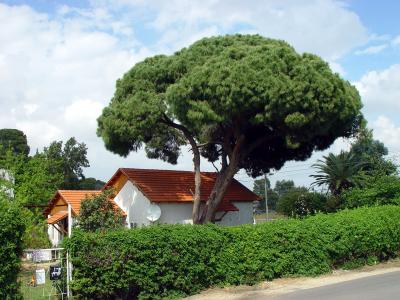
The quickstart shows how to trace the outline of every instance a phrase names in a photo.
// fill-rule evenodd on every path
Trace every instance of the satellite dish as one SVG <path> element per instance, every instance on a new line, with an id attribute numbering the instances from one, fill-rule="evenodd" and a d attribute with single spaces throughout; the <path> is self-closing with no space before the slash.
<path id="1" fill-rule="evenodd" d="M 146 213 L 146 217 L 149 221 L 154 222 L 158 220 L 160 218 L 161 214 L 161 210 L 159 206 L 155 204 L 152 203 L 148 208 Z"/>

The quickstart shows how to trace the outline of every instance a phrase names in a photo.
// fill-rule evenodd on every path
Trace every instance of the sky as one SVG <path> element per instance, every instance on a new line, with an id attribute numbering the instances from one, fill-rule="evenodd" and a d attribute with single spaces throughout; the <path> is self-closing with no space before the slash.
<path id="1" fill-rule="evenodd" d="M 400 162 L 400 20 L 398 16 L 400 1 L 394 0 L 369 1 L 361 0 L 336 1 L 332 0 L 227 0 L 223 1 L 213 0 L 168 0 L 138 0 L 60 1 L 52 0 L 22 1 L 0 1 L 0 128 L 18 128 L 27 135 L 32 154 L 55 140 L 65 140 L 72 136 L 87 145 L 90 167 L 85 170 L 85 176 L 108 180 L 118 167 L 154 168 L 192 170 L 191 154 L 184 148 L 177 165 L 171 165 L 157 160 L 148 160 L 143 152 L 133 153 L 126 158 L 111 153 L 106 150 L 102 141 L 96 134 L 97 118 L 113 96 L 116 81 L 136 63 L 147 57 L 159 54 L 171 54 L 203 37 L 237 33 L 256 33 L 266 37 L 282 39 L 293 45 L 298 52 L 309 52 L 319 55 L 328 62 L 333 70 L 356 86 L 360 93 L 364 105 L 363 112 L 370 128 L 374 130 L 374 137 L 388 146 L 390 158 Z M 273 170 L 269 176 L 273 184 L 278 180 L 294 180 L 297 185 L 309 185 L 313 180 L 308 176 L 316 172 L 311 166 L 329 152 L 337 153 L 349 148 L 350 140 L 338 139 L 327 151 L 315 153 L 309 160 L 300 162 L 289 162 L 280 170 Z M 236 178 L 251 189 L 253 181 L 241 170 Z M 213 166 L 203 160 L 201 170 L 214 171 Z"/>

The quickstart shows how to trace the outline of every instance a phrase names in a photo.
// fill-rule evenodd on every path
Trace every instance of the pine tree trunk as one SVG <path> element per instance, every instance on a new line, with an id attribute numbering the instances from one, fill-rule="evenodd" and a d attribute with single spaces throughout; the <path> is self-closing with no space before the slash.
<path id="1" fill-rule="evenodd" d="M 214 222 L 216 213 L 219 206 L 222 201 L 227 190 L 233 178 L 236 173 L 236 168 L 228 168 L 225 172 L 217 174 L 216 182 L 207 202 L 205 206 L 202 221 L 202 223 L 207 223 Z"/>
<path id="2" fill-rule="evenodd" d="M 195 149 L 197 150 L 193 150 L 194 157 L 193 158 L 195 177 L 195 190 L 193 199 L 193 203 L 192 218 L 194 224 L 199 224 L 200 222 L 200 215 L 201 193 L 201 183 L 200 162 L 200 154 L 197 148 Z"/>
<path id="3" fill-rule="evenodd" d="M 228 188 L 231 183 L 234 176 L 237 172 L 238 168 L 240 153 L 245 138 L 242 134 L 238 139 L 236 144 L 229 158 L 229 164 L 223 163 L 223 167 L 217 175 L 216 181 L 204 208 L 201 216 L 200 223 L 207 223 L 214 222 L 216 213 L 219 206 L 222 201 L 225 194 Z"/>

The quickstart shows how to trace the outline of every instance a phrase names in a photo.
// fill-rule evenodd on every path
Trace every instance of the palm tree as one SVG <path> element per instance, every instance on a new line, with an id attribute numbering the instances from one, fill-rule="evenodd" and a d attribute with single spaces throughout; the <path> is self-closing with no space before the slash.
<path id="1" fill-rule="evenodd" d="M 342 151 L 339 155 L 335 155 L 331 153 L 327 156 L 323 156 L 324 160 L 317 160 L 319 161 L 312 166 L 317 169 L 318 174 L 310 176 L 315 178 L 314 185 L 327 185 L 330 191 L 334 195 L 339 195 L 343 190 L 355 185 L 358 183 L 359 179 L 357 175 L 363 164 L 362 162 L 358 161 L 356 157 L 351 153 Z"/>

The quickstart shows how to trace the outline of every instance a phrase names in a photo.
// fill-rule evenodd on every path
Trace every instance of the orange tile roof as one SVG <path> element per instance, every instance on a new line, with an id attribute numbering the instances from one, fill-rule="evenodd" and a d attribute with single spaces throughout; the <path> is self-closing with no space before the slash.
<path id="1" fill-rule="evenodd" d="M 44 212 L 46 216 L 51 212 L 52 207 L 60 197 L 67 203 L 71 204 L 72 211 L 74 215 L 79 215 L 80 211 L 81 203 L 88 197 L 99 195 L 103 191 L 95 190 L 58 190 L 55 195 L 50 201 L 49 204 Z M 120 209 L 116 203 L 112 201 L 114 205 L 115 209 Z M 123 215 L 126 216 L 125 212 L 121 210 Z"/>
<path id="2" fill-rule="evenodd" d="M 63 219 L 67 217 L 68 213 L 69 212 L 63 211 L 61 211 L 54 214 L 54 215 L 47 219 L 47 223 L 50 224 L 54 224 Z"/>
<path id="3" fill-rule="evenodd" d="M 188 171 L 163 170 L 120 168 L 105 186 L 104 189 L 110 186 L 122 175 L 127 176 L 129 180 L 133 182 L 149 200 L 157 203 L 168 202 L 189 202 L 193 201 L 194 185 L 194 172 Z M 236 180 L 233 179 L 224 197 L 219 209 L 224 211 L 239 210 L 230 202 L 235 201 L 259 201 L 259 197 Z M 217 173 L 213 172 L 201 172 L 201 200 L 206 201 L 210 195 L 216 179 Z"/>
<path id="4" fill-rule="evenodd" d="M 81 202 L 84 200 L 88 197 L 95 196 L 101 194 L 101 191 L 95 190 L 58 190 L 58 192 L 61 196 L 67 203 L 71 204 L 72 209 L 77 216 L 80 212 Z"/>

